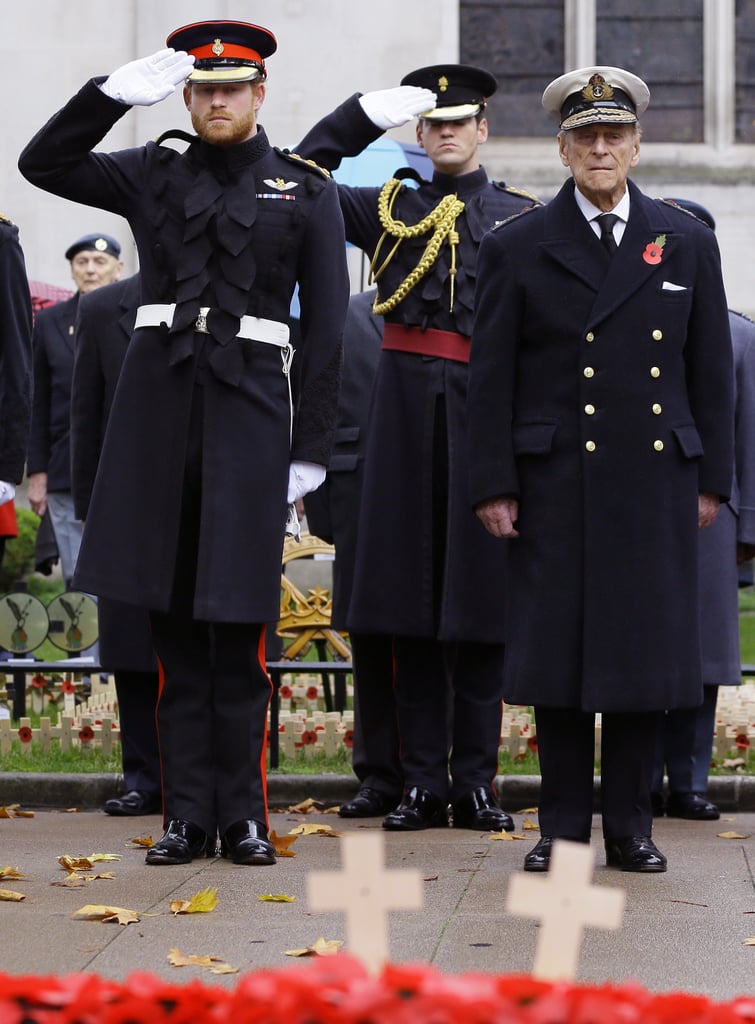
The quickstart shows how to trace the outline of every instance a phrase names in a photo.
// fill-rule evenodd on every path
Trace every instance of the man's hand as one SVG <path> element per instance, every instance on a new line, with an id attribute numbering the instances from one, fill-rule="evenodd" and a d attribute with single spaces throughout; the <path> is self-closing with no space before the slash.
<path id="1" fill-rule="evenodd" d="M 164 99 L 173 93 L 177 85 L 185 80 L 192 70 L 195 58 L 184 51 L 176 51 L 168 47 L 148 57 L 135 60 L 114 71 L 99 87 L 108 96 L 125 104 L 150 106 Z"/>
<path id="2" fill-rule="evenodd" d="M 720 500 L 718 496 L 708 493 L 700 493 L 698 499 L 698 525 L 699 529 L 704 529 L 711 525 L 717 517 L 720 506 Z"/>
<path id="3" fill-rule="evenodd" d="M 518 517 L 519 504 L 517 499 L 508 497 L 497 497 L 485 501 L 476 506 L 475 512 L 485 527 L 493 536 L 501 538 L 511 538 L 518 537 L 519 533 L 515 528 L 515 524 Z"/>
<path id="4" fill-rule="evenodd" d="M 359 101 L 366 116 L 379 128 L 386 130 L 404 125 L 414 117 L 435 107 L 436 103 L 436 95 L 430 90 L 415 86 L 401 86 L 390 89 L 370 92 L 361 96 Z"/>
<path id="5" fill-rule="evenodd" d="M 28 476 L 28 497 L 31 510 L 41 517 L 44 516 L 47 506 L 47 473 L 42 472 L 38 472 Z"/>
<path id="6" fill-rule="evenodd" d="M 292 504 L 305 495 L 315 490 L 323 483 L 327 471 L 322 465 L 306 462 L 292 462 L 289 469 L 289 477 L 287 499 L 288 504 Z"/>

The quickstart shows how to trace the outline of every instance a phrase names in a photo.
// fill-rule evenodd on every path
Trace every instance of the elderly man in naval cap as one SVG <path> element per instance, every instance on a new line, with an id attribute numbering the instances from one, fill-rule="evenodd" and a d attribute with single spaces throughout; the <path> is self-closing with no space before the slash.
<path id="1" fill-rule="evenodd" d="M 640 158 L 640 116 L 649 104 L 649 91 L 643 80 L 623 69 L 601 66 L 570 71 L 545 88 L 542 104 L 558 123 L 559 157 L 571 174 L 552 202 L 511 219 L 488 233 L 480 248 L 468 396 L 472 499 L 484 526 L 510 548 L 511 596 L 508 613 L 504 692 L 507 702 L 534 705 L 542 780 L 539 808 L 541 839 L 525 858 L 525 871 L 548 871 L 554 840 L 589 842 L 592 828 L 596 713 L 602 717 L 600 756 L 602 829 L 608 866 L 630 872 L 666 871 L 666 859 L 653 842 L 651 790 L 657 730 L 664 710 L 701 704 L 702 684 L 698 632 L 697 531 L 707 527 L 730 492 L 733 454 L 731 349 L 727 307 L 715 234 L 673 203 L 647 198 L 628 176 Z"/>

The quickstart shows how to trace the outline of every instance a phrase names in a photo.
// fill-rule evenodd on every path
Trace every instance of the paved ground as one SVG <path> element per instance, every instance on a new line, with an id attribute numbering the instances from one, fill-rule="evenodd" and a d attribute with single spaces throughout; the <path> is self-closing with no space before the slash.
<path id="1" fill-rule="evenodd" d="M 196 977 L 233 986 L 238 975 L 213 976 L 202 967 L 173 968 L 166 959 L 171 948 L 186 954 L 212 955 L 244 972 L 267 966 L 296 966 L 304 961 L 285 956 L 287 950 L 309 946 L 319 938 L 345 939 L 344 919 L 340 914 L 310 914 L 306 902 L 306 876 L 310 870 L 339 870 L 342 845 L 337 837 L 300 835 L 292 847 L 296 855 L 264 868 L 239 867 L 219 858 L 171 868 L 145 866 L 143 850 L 130 845 L 133 837 L 161 835 L 160 817 L 116 819 L 91 808 L 72 813 L 46 809 L 29 818 L 0 819 L 0 867 L 16 867 L 26 877 L 16 881 L 0 880 L 0 886 L 26 894 L 24 902 L 1 902 L 2 969 L 18 974 L 87 970 L 118 979 L 139 968 L 182 982 Z M 670 860 L 668 874 L 643 876 L 605 868 L 598 817 L 593 836 L 594 884 L 622 889 L 628 894 L 622 931 L 588 930 L 583 944 L 578 979 L 585 982 L 635 980 L 653 991 L 684 990 L 723 1000 L 755 992 L 755 947 L 743 943 L 755 934 L 755 811 L 747 788 L 719 822 L 699 823 L 662 819 L 656 823 L 655 840 Z M 344 798 L 352 789 L 350 779 L 271 780 L 271 827 L 281 836 L 302 824 L 327 825 L 338 832 L 377 830 L 384 838 L 387 867 L 417 869 L 423 881 L 424 909 L 390 915 L 391 957 L 396 962 L 427 961 L 450 973 L 478 970 L 500 973 L 527 972 L 532 966 L 539 925 L 532 919 L 512 917 L 504 910 L 508 884 L 539 833 L 523 826 L 537 821 L 536 813 L 524 813 L 536 791 L 534 780 L 519 780 L 516 789 L 503 784 L 503 805 L 513 812 L 520 840 L 492 841 L 487 835 L 461 830 L 430 830 L 420 833 L 383 833 L 379 819 L 349 822 L 327 813 L 302 814 L 286 809 L 298 800 L 318 796 L 326 805 Z M 78 889 L 55 886 L 66 877 L 57 857 L 96 853 L 117 853 L 121 860 L 97 865 L 97 870 L 112 870 L 115 878 L 90 881 Z M 94 903 L 139 911 L 140 922 L 124 926 L 71 919 L 75 910 Z M 217 888 L 218 904 L 213 913 L 173 916 L 169 901 L 188 898 L 207 887 Z M 70 781 L 58 808 L 87 805 L 86 793 Z M 23 807 L 39 806 L 45 787 L 27 782 Z M 0 776 L 0 806 L 19 794 L 7 776 Z M 263 902 L 258 896 L 283 893 L 297 898 L 293 903 Z M 738 834 L 739 838 L 719 838 L 724 831 Z"/>

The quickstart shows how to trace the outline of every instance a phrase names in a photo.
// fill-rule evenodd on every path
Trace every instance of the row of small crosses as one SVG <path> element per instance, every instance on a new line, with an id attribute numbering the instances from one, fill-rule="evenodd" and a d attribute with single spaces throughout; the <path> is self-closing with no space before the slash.
<path id="1" fill-rule="evenodd" d="M 621 925 L 626 893 L 622 890 L 592 886 L 593 855 L 588 845 L 558 840 L 554 843 L 548 875 L 533 878 L 524 874 L 513 874 L 508 890 L 506 910 L 513 915 L 534 918 L 541 921 L 532 976 L 545 980 L 575 980 L 583 934 L 585 927 L 618 929 Z M 344 835 L 342 871 L 313 872 L 308 875 L 308 906 L 312 912 L 342 911 L 346 918 L 346 946 L 351 955 L 361 960 L 370 972 L 378 974 L 389 958 L 388 912 L 399 910 L 420 910 L 423 904 L 421 874 L 414 869 L 385 869 L 383 835 Z"/>

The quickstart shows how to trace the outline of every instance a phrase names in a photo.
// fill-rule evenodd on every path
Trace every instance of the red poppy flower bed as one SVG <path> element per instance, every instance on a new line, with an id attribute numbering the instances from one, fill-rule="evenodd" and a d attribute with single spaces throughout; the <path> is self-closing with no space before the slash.
<path id="1" fill-rule="evenodd" d="M 482 974 L 446 975 L 427 965 L 388 965 L 379 977 L 371 977 L 359 962 L 343 954 L 319 959 L 305 966 L 260 971 L 243 976 L 233 988 L 226 989 L 196 980 L 184 985 L 167 982 L 148 973 L 133 973 L 123 984 L 83 973 L 60 977 L 0 975 L 0 1023 L 5 1024 L 457 1024 L 641 1024 L 747 1024 L 755 1021 L 755 997 L 740 997 L 728 1003 L 716 1003 L 706 997 L 679 993 L 654 994 L 634 983 L 591 985 L 539 981 L 524 975 L 497 976 Z"/>

